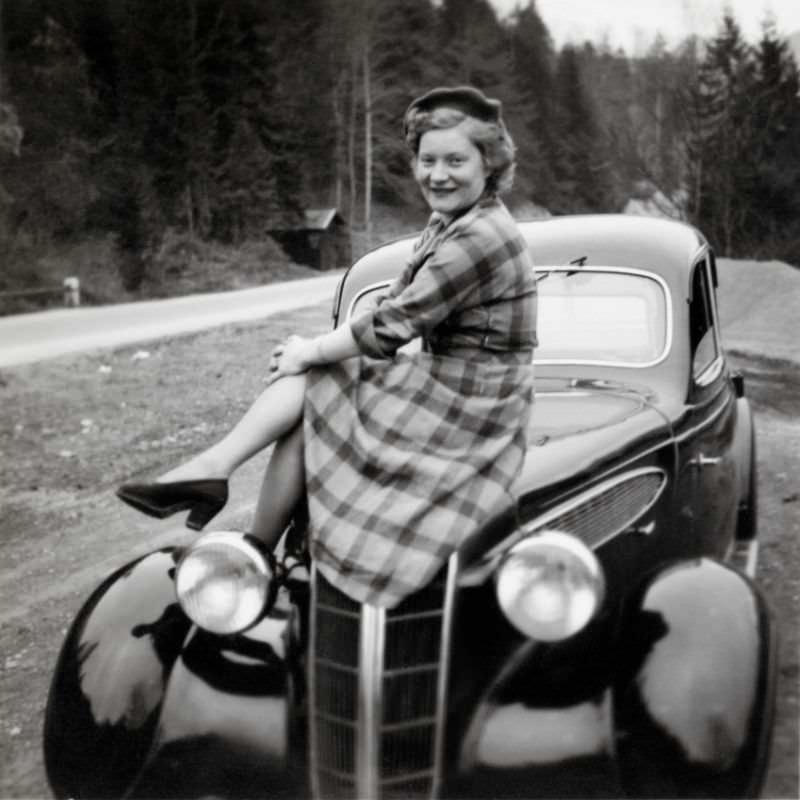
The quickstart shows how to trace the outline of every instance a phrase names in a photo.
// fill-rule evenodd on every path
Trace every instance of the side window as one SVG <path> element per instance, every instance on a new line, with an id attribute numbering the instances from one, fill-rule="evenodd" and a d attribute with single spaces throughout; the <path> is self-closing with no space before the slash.
<path id="1" fill-rule="evenodd" d="M 697 380 L 714 364 L 719 356 L 719 350 L 713 306 L 713 289 L 710 281 L 709 256 L 695 266 L 692 282 L 692 290 L 690 310 L 690 337 L 692 353 L 692 377 Z"/>

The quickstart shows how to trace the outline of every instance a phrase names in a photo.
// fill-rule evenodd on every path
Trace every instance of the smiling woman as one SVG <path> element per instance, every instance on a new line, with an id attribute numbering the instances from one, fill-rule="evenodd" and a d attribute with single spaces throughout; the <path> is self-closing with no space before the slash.
<path id="1" fill-rule="evenodd" d="M 336 588 L 356 601 L 392 608 L 431 579 L 459 546 L 479 529 L 484 520 L 509 503 L 509 489 L 522 465 L 533 392 L 532 352 L 536 341 L 536 284 L 528 247 L 497 193 L 510 188 L 515 164 L 514 146 L 502 119 L 500 102 L 471 87 L 437 88 L 416 99 L 404 113 L 404 132 L 418 184 L 431 209 L 431 219 L 405 267 L 378 304 L 328 334 L 311 339 L 290 336 L 270 357 L 269 386 L 225 439 L 150 484 L 125 484 L 117 494 L 136 509 L 158 517 L 189 509 L 188 526 L 201 529 L 227 502 L 229 477 L 241 463 L 270 443 L 276 443 L 251 532 L 273 548 L 305 494 L 308 499 L 310 549 L 320 573 Z M 418 353 L 400 352 L 404 345 L 419 337 L 425 345 Z"/>

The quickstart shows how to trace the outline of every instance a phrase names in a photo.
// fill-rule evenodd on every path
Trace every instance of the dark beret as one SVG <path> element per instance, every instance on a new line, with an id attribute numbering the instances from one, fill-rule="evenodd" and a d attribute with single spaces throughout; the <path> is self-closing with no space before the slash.
<path id="1" fill-rule="evenodd" d="M 499 100 L 488 98 L 478 89 L 468 86 L 458 87 L 438 87 L 417 98 L 409 105 L 404 118 L 404 126 L 407 131 L 409 116 L 416 111 L 427 112 L 442 107 L 452 108 L 486 122 L 500 122 L 502 105 Z"/>

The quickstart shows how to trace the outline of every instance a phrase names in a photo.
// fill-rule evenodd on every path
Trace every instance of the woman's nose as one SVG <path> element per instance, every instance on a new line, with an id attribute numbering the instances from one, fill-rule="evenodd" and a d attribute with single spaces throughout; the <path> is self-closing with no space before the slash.
<path id="1" fill-rule="evenodd" d="M 437 183 L 446 181 L 448 177 L 447 171 L 444 164 L 441 162 L 437 161 L 432 166 L 430 174 L 430 180 Z"/>

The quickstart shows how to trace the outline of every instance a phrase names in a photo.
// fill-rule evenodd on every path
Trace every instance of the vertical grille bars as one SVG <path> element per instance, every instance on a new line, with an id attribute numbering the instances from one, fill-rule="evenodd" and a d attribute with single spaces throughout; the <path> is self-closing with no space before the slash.
<path id="1" fill-rule="evenodd" d="M 315 798 L 435 798 L 440 787 L 452 612 L 458 566 L 457 555 L 452 556 L 446 570 L 434 581 L 390 611 L 352 601 L 329 584 L 315 569 L 312 573 L 311 638 L 309 668 L 309 705 L 311 787 Z"/>

